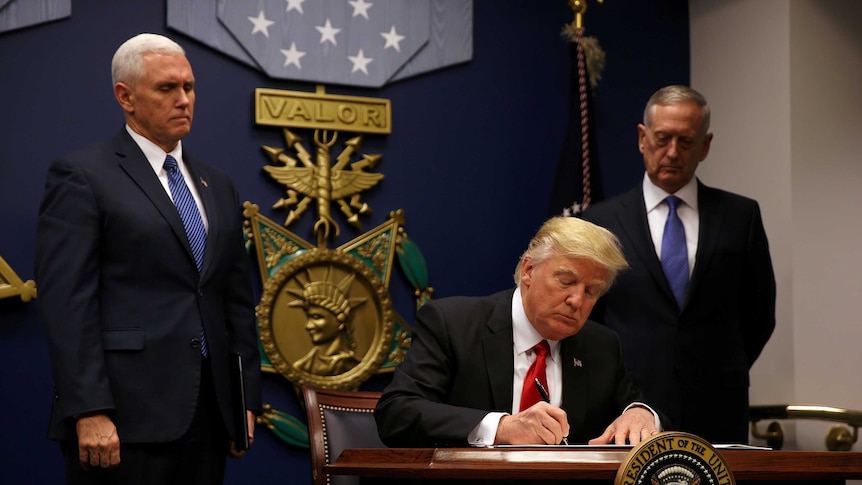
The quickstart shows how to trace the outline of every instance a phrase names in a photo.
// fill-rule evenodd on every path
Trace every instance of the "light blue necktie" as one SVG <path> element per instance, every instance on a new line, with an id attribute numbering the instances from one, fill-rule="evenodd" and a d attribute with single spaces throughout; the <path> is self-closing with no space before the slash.
<path id="1" fill-rule="evenodd" d="M 204 258 L 207 234 L 199 211 L 195 201 L 178 168 L 176 159 L 170 155 L 167 155 L 164 163 L 164 167 L 168 175 L 168 184 L 173 199 L 183 223 L 198 270 L 200 272 Z M 201 326 L 201 352 L 204 357 L 208 357 L 208 349 L 204 330 Z"/>
<path id="2" fill-rule="evenodd" d="M 678 197 L 672 195 L 664 199 L 669 207 L 666 223 L 664 228 L 661 253 L 661 263 L 669 284 L 680 309 L 684 306 L 687 294 L 689 279 L 688 259 L 685 232 L 683 225 L 677 214 L 677 208 L 681 201 Z"/>

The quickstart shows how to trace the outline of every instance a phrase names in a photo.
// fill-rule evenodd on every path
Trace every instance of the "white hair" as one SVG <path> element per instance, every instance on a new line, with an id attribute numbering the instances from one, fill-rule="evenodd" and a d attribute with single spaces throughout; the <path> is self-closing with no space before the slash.
<path id="1" fill-rule="evenodd" d="M 185 55 L 184 49 L 174 41 L 162 35 L 147 33 L 141 33 L 127 40 L 118 48 L 113 57 L 111 66 L 112 84 L 122 82 L 132 85 L 144 75 L 143 68 L 143 56 L 149 53 L 156 52 Z"/>

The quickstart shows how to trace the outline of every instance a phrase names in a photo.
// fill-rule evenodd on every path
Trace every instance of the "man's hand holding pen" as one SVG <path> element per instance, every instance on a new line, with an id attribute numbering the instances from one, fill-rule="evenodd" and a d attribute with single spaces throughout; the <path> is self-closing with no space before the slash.
<path id="1" fill-rule="evenodd" d="M 550 404 L 550 398 L 548 393 L 544 386 L 538 378 L 535 378 L 534 381 L 539 394 L 544 402 Z M 562 443 L 560 444 L 568 445 L 567 437 L 568 431 L 562 438 Z"/>
<path id="2" fill-rule="evenodd" d="M 499 423 L 495 439 L 495 444 L 543 444 L 547 445 L 568 444 L 566 437 L 569 433 L 569 427 L 566 412 L 561 409 L 550 404 L 548 392 L 537 378 L 535 383 L 542 400 L 529 408 L 516 414 L 503 416 Z"/>
<path id="3" fill-rule="evenodd" d="M 529 408 L 516 414 L 503 416 L 499 423 L 495 439 L 495 444 L 537 444 L 556 445 L 562 442 L 569 432 L 569 426 L 565 411 L 546 402 L 539 402 Z"/>
<path id="4" fill-rule="evenodd" d="M 542 400 L 525 410 L 513 415 L 506 415 L 500 418 L 494 444 L 523 445 L 535 444 L 542 445 L 554 445 L 561 444 L 568 445 L 567 437 L 570 430 L 565 411 L 550 404 L 549 393 L 537 378 L 535 384 Z M 645 407 L 633 405 L 608 426 L 603 434 L 589 441 L 589 445 L 616 444 L 621 445 L 630 444 L 634 445 L 660 432 L 656 427 L 654 413 Z"/>

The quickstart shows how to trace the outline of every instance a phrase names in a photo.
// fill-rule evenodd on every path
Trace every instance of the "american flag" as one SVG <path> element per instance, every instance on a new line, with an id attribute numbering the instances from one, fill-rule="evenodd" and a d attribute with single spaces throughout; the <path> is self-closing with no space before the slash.
<path id="1" fill-rule="evenodd" d="M 549 215 L 578 216 L 593 203 L 600 201 L 603 194 L 598 161 L 596 155 L 596 119 L 592 93 L 592 89 L 598 80 L 604 64 L 604 53 L 594 38 L 584 37 L 582 28 L 564 31 L 571 40 L 570 44 L 572 89 L 570 104 L 569 127 L 557 165 L 549 206 Z"/>
<path id="2" fill-rule="evenodd" d="M 380 87 L 390 82 L 457 63 L 469 61 L 472 57 L 472 0 L 265 0 L 243 1 L 215 0 L 168 0 L 168 25 L 267 73 L 270 77 L 318 83 L 371 87 Z"/>

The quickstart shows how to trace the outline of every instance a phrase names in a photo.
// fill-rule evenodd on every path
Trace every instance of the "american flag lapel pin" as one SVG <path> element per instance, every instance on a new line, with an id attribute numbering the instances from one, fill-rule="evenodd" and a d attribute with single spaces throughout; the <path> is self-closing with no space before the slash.
<path id="1" fill-rule="evenodd" d="M 208 184 L 206 180 L 204 180 L 201 176 L 200 180 L 201 184 L 206 188 L 208 188 Z"/>
<path id="2" fill-rule="evenodd" d="M 582 368 L 583 366 L 582 361 L 576 358 L 573 359 L 573 364 L 575 367 L 579 367 Z"/>

